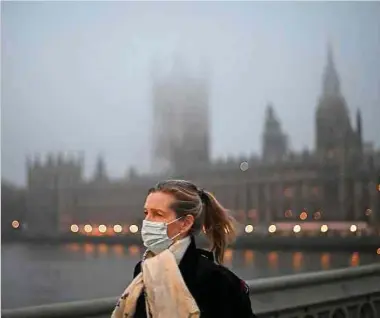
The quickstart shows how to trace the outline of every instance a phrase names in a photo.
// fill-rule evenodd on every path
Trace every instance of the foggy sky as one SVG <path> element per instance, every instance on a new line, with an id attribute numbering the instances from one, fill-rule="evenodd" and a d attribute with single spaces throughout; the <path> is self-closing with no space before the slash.
<path id="1" fill-rule="evenodd" d="M 203 57 L 211 61 L 212 157 L 257 153 L 261 152 L 261 134 L 266 103 L 272 102 L 285 130 L 289 135 L 293 150 L 314 147 L 314 113 L 321 90 L 321 78 L 326 59 L 326 42 L 331 41 L 343 92 L 353 117 L 358 107 L 362 109 L 364 137 L 380 146 L 379 130 L 376 126 L 380 116 L 380 2 L 291 2 L 287 3 L 241 2 L 82 2 L 2 2 L 1 82 L 2 130 L 2 176 L 18 184 L 25 183 L 25 158 L 27 154 L 63 151 L 85 151 L 86 175 L 92 175 L 97 153 L 105 154 L 109 175 L 121 178 L 132 164 L 140 171 L 146 171 L 150 165 L 151 147 L 150 143 L 152 116 L 150 71 L 152 60 L 169 61 L 175 52 L 180 53 L 193 64 Z"/>

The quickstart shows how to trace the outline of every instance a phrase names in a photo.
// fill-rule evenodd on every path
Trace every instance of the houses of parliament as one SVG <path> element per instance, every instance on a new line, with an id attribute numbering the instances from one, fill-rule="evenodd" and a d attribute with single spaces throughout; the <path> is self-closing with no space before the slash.
<path id="1" fill-rule="evenodd" d="M 321 93 L 315 109 L 315 144 L 313 150 L 295 153 L 288 150 L 288 137 L 282 127 L 273 105 L 267 105 L 262 140 L 262 156 L 221 160 L 210 160 L 210 147 L 209 85 L 207 77 L 192 77 L 188 74 L 177 72 L 153 81 L 153 107 L 154 125 L 152 133 L 152 163 L 155 174 L 141 175 L 131 170 L 126 178 L 111 181 L 107 176 L 105 161 L 99 157 L 94 174 L 90 181 L 83 178 L 83 158 L 68 158 L 61 155 L 48 155 L 46 160 L 32 159 L 27 160 L 27 186 L 23 193 L 24 202 L 20 219 L 28 232 L 37 234 L 42 232 L 52 235 L 83 231 L 86 226 L 97 229 L 102 224 L 105 232 L 118 226 L 118 233 L 132 224 L 139 224 L 143 218 L 143 206 L 147 190 L 158 181 L 165 178 L 178 178 L 189 179 L 214 193 L 224 206 L 233 212 L 238 221 L 253 224 L 270 224 L 274 222 L 319 221 L 327 222 L 354 221 L 367 222 L 376 226 L 380 223 L 380 152 L 372 149 L 363 141 L 361 112 L 357 110 L 355 124 L 351 123 L 348 107 L 340 88 L 340 80 L 334 62 L 332 50 L 328 48 L 327 59 L 323 73 Z M 15 215 L 7 214 L 3 207 L 3 211 L 11 223 Z M 3 193 L 3 206 L 7 198 Z"/>

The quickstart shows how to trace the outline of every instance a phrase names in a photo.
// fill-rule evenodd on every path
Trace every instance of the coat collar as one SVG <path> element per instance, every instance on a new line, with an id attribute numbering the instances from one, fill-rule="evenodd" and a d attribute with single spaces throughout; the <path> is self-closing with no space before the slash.
<path id="1" fill-rule="evenodd" d="M 191 235 L 191 242 L 185 253 L 182 258 L 182 259 L 178 265 L 183 278 L 186 284 L 190 289 L 196 280 L 196 276 L 197 272 L 199 257 L 205 257 L 212 261 L 214 261 L 213 253 L 208 251 L 196 248 L 195 238 Z"/>
<path id="2" fill-rule="evenodd" d="M 196 280 L 195 280 L 197 272 L 199 257 L 204 257 L 208 259 L 213 262 L 214 261 L 214 257 L 212 252 L 201 249 L 197 249 L 194 236 L 191 235 L 191 241 L 178 266 L 182 276 L 187 286 L 191 289 L 191 288 Z M 134 277 L 141 272 L 141 262 L 135 267 Z"/>

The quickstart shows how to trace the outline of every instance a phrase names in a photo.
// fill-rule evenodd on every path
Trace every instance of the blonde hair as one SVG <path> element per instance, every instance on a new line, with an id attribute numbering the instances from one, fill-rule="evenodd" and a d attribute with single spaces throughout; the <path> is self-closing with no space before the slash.
<path id="1" fill-rule="evenodd" d="M 171 207 L 175 212 L 177 217 L 189 215 L 193 215 L 194 222 L 189 234 L 198 234 L 202 229 L 211 244 L 211 249 L 215 254 L 216 261 L 223 264 L 224 253 L 228 244 L 232 242 L 236 237 L 235 220 L 221 204 L 217 200 L 214 195 L 209 192 L 199 188 L 191 182 L 183 180 L 166 180 L 159 183 L 154 187 L 149 190 L 149 193 L 156 192 L 162 192 L 171 194 L 176 199 Z"/>

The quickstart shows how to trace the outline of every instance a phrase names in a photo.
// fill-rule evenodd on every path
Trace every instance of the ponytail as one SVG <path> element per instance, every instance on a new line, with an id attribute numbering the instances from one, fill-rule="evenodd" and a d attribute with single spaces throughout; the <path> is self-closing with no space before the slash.
<path id="1" fill-rule="evenodd" d="M 228 244 L 232 242 L 236 237 L 235 220 L 210 192 L 201 189 L 189 181 L 183 180 L 166 180 L 159 183 L 153 188 L 149 190 L 149 193 L 159 191 L 172 194 L 175 199 L 171 207 L 175 212 L 177 217 L 182 217 L 190 214 L 194 216 L 194 222 L 191 229 L 189 230 L 189 234 L 198 234 L 203 229 L 208 239 L 211 243 L 211 251 L 215 253 L 216 260 L 219 264 L 223 264 L 224 253 Z"/>
<path id="2" fill-rule="evenodd" d="M 236 236 L 235 221 L 233 217 L 229 215 L 228 211 L 223 207 L 211 193 L 204 190 L 202 190 L 202 194 L 201 198 L 204 205 L 204 230 L 208 239 L 212 244 L 211 251 L 214 251 L 216 260 L 219 264 L 223 264 L 224 255 L 227 245 L 234 241 Z"/>

